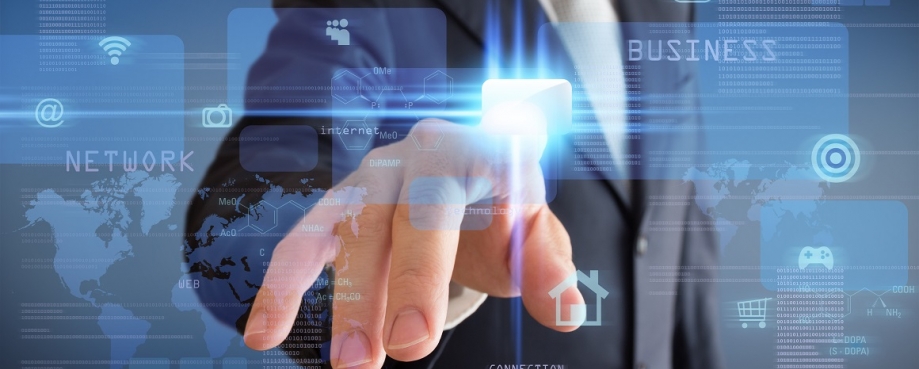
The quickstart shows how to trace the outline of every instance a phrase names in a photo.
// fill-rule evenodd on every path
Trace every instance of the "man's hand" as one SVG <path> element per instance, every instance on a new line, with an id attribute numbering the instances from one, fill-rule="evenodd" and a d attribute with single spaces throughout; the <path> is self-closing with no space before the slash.
<path id="1" fill-rule="evenodd" d="M 539 161 L 546 144 L 545 135 L 513 135 L 500 132 L 502 128 L 484 123 L 479 127 L 468 127 L 437 120 L 421 120 L 410 134 L 420 142 L 442 140 L 435 151 L 419 151 L 411 138 L 370 151 L 359 168 L 335 188 L 351 192 L 330 190 L 322 201 L 277 245 L 250 314 L 245 333 L 246 345 L 262 351 L 277 346 L 287 337 L 294 323 L 305 291 L 312 285 L 326 263 L 334 263 L 337 278 L 348 278 L 350 286 L 335 286 L 335 293 L 360 294 L 360 301 L 333 300 L 331 362 L 334 367 L 380 368 L 386 354 L 400 361 L 419 360 L 433 351 L 440 339 L 446 318 L 450 280 L 496 297 L 521 296 L 530 315 L 545 326 L 561 331 L 570 331 L 577 327 L 555 325 L 555 302 L 547 292 L 576 270 L 571 260 L 571 245 L 567 232 L 545 203 L 545 189 Z M 479 230 L 462 230 L 483 217 L 464 215 L 464 206 L 491 199 L 491 224 Z M 584 303 L 578 289 L 570 289 L 560 296 L 562 306 Z M 373 166 L 374 160 L 400 160 L 397 168 Z M 300 224 L 311 230 L 324 230 L 318 233 L 302 231 Z"/>

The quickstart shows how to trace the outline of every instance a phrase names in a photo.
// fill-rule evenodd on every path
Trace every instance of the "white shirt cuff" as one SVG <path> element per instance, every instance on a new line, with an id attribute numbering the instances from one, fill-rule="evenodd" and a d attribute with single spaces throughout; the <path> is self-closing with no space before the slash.
<path id="1" fill-rule="evenodd" d="M 457 283 L 451 281 L 449 288 L 449 297 L 448 308 L 444 330 L 453 329 L 477 310 L 480 305 L 486 300 L 487 294 L 465 287 Z"/>

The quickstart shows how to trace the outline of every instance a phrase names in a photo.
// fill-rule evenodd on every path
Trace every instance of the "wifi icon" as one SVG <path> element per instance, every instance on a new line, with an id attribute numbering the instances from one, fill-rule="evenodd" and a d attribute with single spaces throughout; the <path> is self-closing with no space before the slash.
<path id="1" fill-rule="evenodd" d="M 99 46 L 101 46 L 108 54 L 111 58 L 111 65 L 119 65 L 119 58 L 122 54 L 131 44 L 128 40 L 122 37 L 115 36 L 111 36 L 103 39 L 99 42 Z"/>

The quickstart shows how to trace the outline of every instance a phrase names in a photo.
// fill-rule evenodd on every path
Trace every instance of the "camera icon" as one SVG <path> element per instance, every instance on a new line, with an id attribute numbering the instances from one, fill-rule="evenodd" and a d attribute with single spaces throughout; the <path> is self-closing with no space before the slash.
<path id="1" fill-rule="evenodd" d="M 233 122 L 232 109 L 225 104 L 221 104 L 214 108 L 204 108 L 202 111 L 202 124 L 204 127 L 215 128 L 219 128 L 230 127 Z"/>

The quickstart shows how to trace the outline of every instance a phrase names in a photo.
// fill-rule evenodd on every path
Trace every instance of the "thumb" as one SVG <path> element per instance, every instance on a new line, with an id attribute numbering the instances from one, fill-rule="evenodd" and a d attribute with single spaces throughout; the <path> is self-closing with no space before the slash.
<path id="1" fill-rule="evenodd" d="M 524 231 L 525 235 L 521 246 L 512 245 L 510 266 L 515 279 L 520 281 L 521 296 L 526 309 L 533 318 L 545 326 L 561 332 L 569 332 L 578 328 L 583 321 L 583 315 L 571 317 L 572 306 L 584 305 L 584 299 L 576 287 L 576 279 L 574 284 L 570 284 L 571 278 L 576 278 L 576 271 L 572 258 L 572 249 L 569 235 L 559 220 L 546 205 L 542 205 L 529 219 Z"/>

